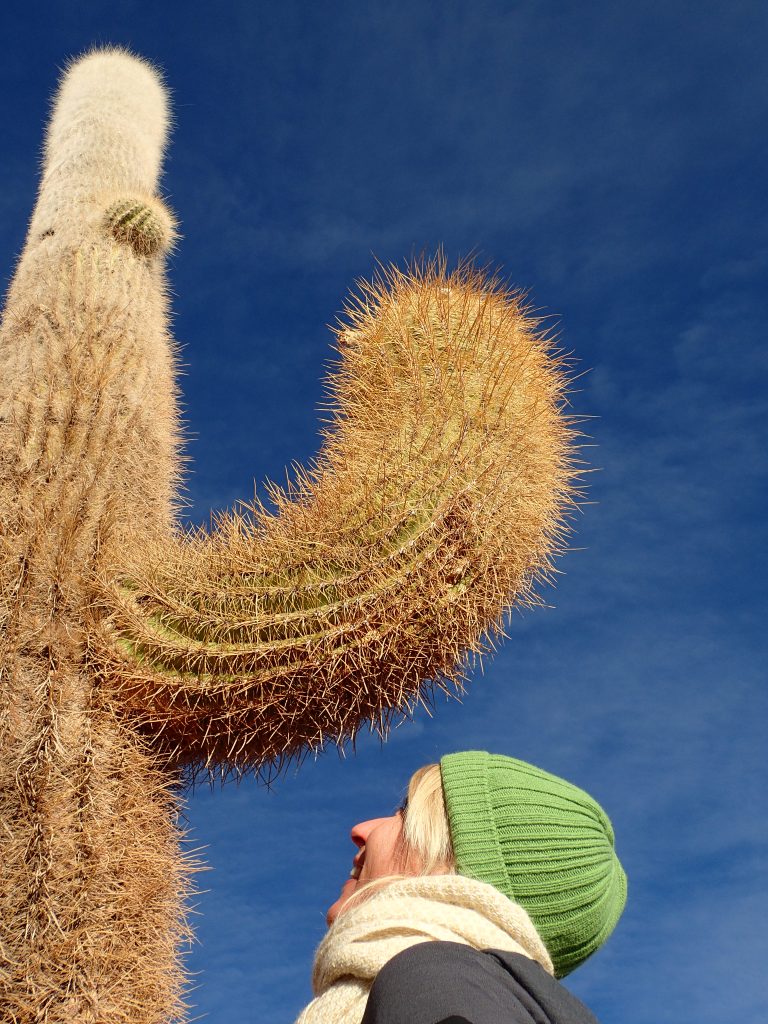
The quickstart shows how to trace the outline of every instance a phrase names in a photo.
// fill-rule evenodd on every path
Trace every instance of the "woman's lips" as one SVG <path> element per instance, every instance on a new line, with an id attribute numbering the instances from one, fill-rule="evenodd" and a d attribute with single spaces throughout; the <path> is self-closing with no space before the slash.
<path id="1" fill-rule="evenodd" d="M 363 847 L 353 860 L 353 866 L 350 872 L 350 878 L 357 880 L 360 876 L 365 858 L 365 848 Z"/>
<path id="2" fill-rule="evenodd" d="M 358 853 L 353 860 L 353 865 L 348 878 L 342 885 L 340 894 L 335 903 L 329 909 L 326 919 L 329 926 L 338 914 L 339 910 L 356 889 L 362 870 L 365 858 L 365 850 L 363 847 Z"/>

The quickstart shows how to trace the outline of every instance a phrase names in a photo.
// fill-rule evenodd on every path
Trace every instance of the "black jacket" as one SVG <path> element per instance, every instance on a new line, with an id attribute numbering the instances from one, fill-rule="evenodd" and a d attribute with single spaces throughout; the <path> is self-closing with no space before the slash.
<path id="1" fill-rule="evenodd" d="M 371 989 L 362 1024 L 597 1024 L 596 1019 L 582 1003 L 533 960 L 523 955 L 497 950 L 478 951 L 466 945 L 442 941 L 422 942 L 399 953 L 380 970 Z"/>

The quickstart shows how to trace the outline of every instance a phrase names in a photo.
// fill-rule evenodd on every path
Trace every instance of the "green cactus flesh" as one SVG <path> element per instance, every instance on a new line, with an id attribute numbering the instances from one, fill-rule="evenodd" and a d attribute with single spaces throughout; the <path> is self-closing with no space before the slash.
<path id="1" fill-rule="evenodd" d="M 174 233 L 172 219 L 163 209 L 158 201 L 148 202 L 135 199 L 122 199 L 112 204 L 106 212 L 106 222 L 108 229 L 117 241 L 131 246 L 138 255 L 150 257 L 170 248 Z"/>

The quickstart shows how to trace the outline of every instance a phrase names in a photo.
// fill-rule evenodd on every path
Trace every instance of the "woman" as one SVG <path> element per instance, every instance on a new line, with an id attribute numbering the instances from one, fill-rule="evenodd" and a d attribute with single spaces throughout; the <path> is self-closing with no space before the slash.
<path id="1" fill-rule="evenodd" d="M 448 755 L 412 775 L 405 804 L 392 817 L 369 820 L 353 827 L 352 838 L 358 848 L 349 878 L 328 913 L 329 931 L 317 950 L 313 971 L 314 1000 L 302 1012 L 298 1024 L 593 1024 L 594 1016 L 558 982 L 601 946 L 617 923 L 626 901 L 626 877 L 614 850 L 613 828 L 601 807 L 583 790 L 534 766 L 509 757 L 473 751 Z"/>

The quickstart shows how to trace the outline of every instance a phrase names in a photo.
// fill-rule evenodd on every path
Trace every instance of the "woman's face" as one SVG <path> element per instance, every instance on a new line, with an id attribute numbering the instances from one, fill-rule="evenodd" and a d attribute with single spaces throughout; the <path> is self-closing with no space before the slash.
<path id="1" fill-rule="evenodd" d="M 358 849 L 353 861 L 349 879 L 344 883 L 339 897 L 328 910 L 326 919 L 329 926 L 333 923 L 344 905 L 358 888 L 376 879 L 395 874 L 414 874 L 413 870 L 405 870 L 402 836 L 403 824 L 403 813 L 399 811 L 389 817 L 373 819 L 356 824 L 351 831 L 351 839 Z"/>

